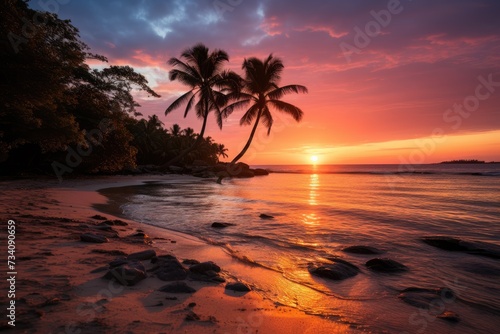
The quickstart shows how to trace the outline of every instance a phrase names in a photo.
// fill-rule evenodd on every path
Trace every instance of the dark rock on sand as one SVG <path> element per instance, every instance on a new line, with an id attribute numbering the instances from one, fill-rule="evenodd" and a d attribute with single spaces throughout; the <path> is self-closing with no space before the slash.
<path id="1" fill-rule="evenodd" d="M 215 222 L 213 223 L 212 223 L 211 227 L 216 228 L 224 228 L 232 226 L 235 226 L 235 224 L 222 222 Z"/>
<path id="2" fill-rule="evenodd" d="M 136 262 L 132 262 L 116 267 L 112 268 L 105 274 L 103 278 L 116 281 L 120 284 L 127 286 L 132 286 L 136 284 L 147 277 L 145 267 L 140 263 Z"/>
<path id="3" fill-rule="evenodd" d="M 203 262 L 198 264 L 192 265 L 189 269 L 190 271 L 194 273 L 205 274 L 209 271 L 212 271 L 217 273 L 221 271 L 221 268 L 213 262 L 211 261 L 206 261 L 208 262 Z"/>
<path id="4" fill-rule="evenodd" d="M 110 241 L 104 236 L 96 234 L 89 233 L 85 233 L 85 234 L 80 235 L 80 240 L 84 242 L 93 243 L 106 243 Z"/>
<path id="5" fill-rule="evenodd" d="M 121 258 L 117 258 L 109 263 L 109 267 L 112 268 L 120 266 L 128 263 L 127 259 L 123 257 Z"/>
<path id="6" fill-rule="evenodd" d="M 394 260 L 386 258 L 377 258 L 367 261 L 365 265 L 371 270 L 379 272 L 392 273 L 399 272 L 403 272 L 408 270 L 408 267 Z"/>
<path id="7" fill-rule="evenodd" d="M 342 250 L 343 252 L 355 254 L 372 255 L 378 254 L 382 254 L 384 252 L 374 247 L 368 246 L 350 246 L 343 249 Z"/>
<path id="8" fill-rule="evenodd" d="M 441 314 L 437 316 L 437 318 L 445 320 L 449 322 L 456 323 L 458 323 L 461 319 L 459 315 L 453 312 L 449 311 L 446 311 Z"/>
<path id="9" fill-rule="evenodd" d="M 89 217 L 96 220 L 107 220 L 107 217 L 106 217 L 99 215 L 96 214 L 96 215 Z"/>
<path id="10" fill-rule="evenodd" d="M 189 265 L 199 264 L 200 262 L 198 260 L 192 259 L 185 259 L 181 262 L 184 264 Z"/>
<path id="11" fill-rule="evenodd" d="M 173 282 L 166 285 L 165 285 L 158 290 L 162 292 L 173 293 L 192 293 L 196 292 L 196 290 L 188 285 L 184 282 L 180 281 L 176 281 L 178 282 Z"/>
<path id="12" fill-rule="evenodd" d="M 109 250 L 95 249 L 90 252 L 94 253 L 107 254 L 117 256 L 124 256 L 128 255 L 124 252 L 120 250 Z"/>
<path id="13" fill-rule="evenodd" d="M 147 260 L 152 258 L 156 256 L 156 251 L 152 249 L 148 249 L 140 252 L 133 253 L 129 255 L 128 254 L 127 260 L 132 261 L 136 261 Z"/>
<path id="14" fill-rule="evenodd" d="M 359 273 L 359 269 L 354 265 L 344 260 L 332 258 L 331 261 L 335 263 L 331 264 L 326 264 L 324 263 L 316 265 L 312 264 L 308 267 L 309 272 L 314 275 L 317 276 L 334 280 L 343 280 L 355 276 Z"/>
<path id="15" fill-rule="evenodd" d="M 166 281 L 172 281 L 183 280 L 187 278 L 187 271 L 184 267 L 178 260 L 177 258 L 171 255 L 164 255 L 157 257 L 156 263 L 157 267 L 155 271 L 156 276 L 161 280 Z"/>
<path id="16" fill-rule="evenodd" d="M 197 314 L 192 311 L 189 311 L 185 318 L 186 321 L 199 321 L 200 319 L 200 318 Z"/>
<path id="17" fill-rule="evenodd" d="M 428 237 L 425 237 L 421 239 L 424 243 L 444 250 L 453 251 L 458 251 L 465 252 L 469 254 L 478 255 L 498 259 L 500 259 L 500 246 L 495 244 L 488 243 L 482 242 L 475 242 L 465 241 L 457 238 L 444 236 L 432 236 Z"/>
<path id="18" fill-rule="evenodd" d="M 275 216 L 265 214 L 261 214 L 258 216 L 262 219 L 273 219 L 274 217 Z"/>
<path id="19" fill-rule="evenodd" d="M 422 288 L 411 287 L 401 291 L 398 297 L 406 303 L 413 306 L 420 308 L 426 309 L 430 309 L 433 305 L 438 303 L 439 301 L 444 302 L 448 302 L 452 301 L 456 298 L 455 294 L 451 289 L 447 288 L 430 289 Z"/>
<path id="20" fill-rule="evenodd" d="M 235 283 L 230 283 L 226 284 L 225 289 L 240 292 L 247 292 L 251 291 L 251 288 L 247 285 L 241 282 L 233 282 Z"/>
<path id="21" fill-rule="evenodd" d="M 115 219 L 117 220 L 106 220 L 98 224 L 99 225 L 119 226 L 128 226 L 128 223 L 125 222 L 121 220 Z"/>

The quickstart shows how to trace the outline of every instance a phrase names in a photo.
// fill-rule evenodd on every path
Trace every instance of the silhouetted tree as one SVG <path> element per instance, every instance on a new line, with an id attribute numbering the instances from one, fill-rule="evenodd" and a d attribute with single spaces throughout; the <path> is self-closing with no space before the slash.
<path id="1" fill-rule="evenodd" d="M 236 97 L 238 101 L 231 104 L 222 110 L 222 114 L 230 115 L 234 109 L 248 105 L 250 102 L 250 106 L 240 120 L 240 125 L 246 125 L 255 122 L 247 142 L 240 153 L 230 162 L 233 166 L 246 152 L 250 146 L 259 123 L 262 122 L 268 129 L 268 136 L 273 124 L 273 118 L 271 113 L 271 109 L 275 109 L 291 116 L 297 121 L 301 120 L 303 115 L 303 111 L 297 107 L 281 100 L 284 95 L 291 93 L 307 93 L 307 87 L 299 85 L 287 85 L 279 88 L 279 84 L 284 66 L 282 60 L 275 57 L 271 54 L 263 61 L 254 57 L 245 59 L 242 67 L 245 73 L 245 82 L 243 90 L 240 93 L 231 95 L 232 99 Z"/>
<path id="2" fill-rule="evenodd" d="M 190 110 L 194 108 L 198 118 L 202 119 L 202 126 L 198 137 L 192 146 L 182 152 L 175 158 L 169 161 L 166 166 L 177 162 L 202 142 L 206 127 L 208 116 L 214 110 L 218 126 L 222 128 L 223 120 L 227 115 L 220 111 L 220 106 L 228 102 L 226 93 L 230 91 L 238 91 L 240 87 L 241 79 L 235 72 L 222 70 L 223 65 L 229 58 L 226 52 L 222 50 L 215 50 L 209 53 L 209 49 L 204 44 L 198 44 L 193 47 L 186 50 L 181 54 L 181 58 L 172 58 L 167 62 L 175 68 L 169 72 L 170 80 L 177 80 L 190 87 L 189 91 L 181 96 L 168 107 L 165 112 L 166 115 L 186 102 L 184 117 L 186 117 Z"/>

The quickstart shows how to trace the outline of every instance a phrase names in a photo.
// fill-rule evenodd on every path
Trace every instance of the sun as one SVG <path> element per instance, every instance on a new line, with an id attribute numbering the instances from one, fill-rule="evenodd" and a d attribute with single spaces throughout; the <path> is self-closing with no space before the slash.
<path id="1" fill-rule="evenodd" d="M 310 159 L 312 162 L 314 164 L 318 162 L 318 156 L 314 155 L 310 157 Z"/>

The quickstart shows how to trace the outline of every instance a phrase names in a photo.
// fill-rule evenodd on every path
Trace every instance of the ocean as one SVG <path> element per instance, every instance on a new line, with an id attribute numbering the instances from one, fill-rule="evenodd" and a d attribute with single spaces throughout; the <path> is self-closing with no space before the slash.
<path id="1" fill-rule="evenodd" d="M 242 264 L 234 275 L 252 285 L 256 291 L 277 304 L 291 306 L 312 314 L 350 325 L 354 332 L 383 333 L 497 333 L 500 325 L 500 259 L 462 252 L 442 250 L 421 242 L 424 236 L 447 236 L 500 247 L 500 164 L 434 164 L 413 166 L 389 165 L 353 165 L 253 166 L 273 171 L 269 175 L 245 179 L 224 179 L 222 186 L 211 179 L 194 179 L 184 182 L 159 182 L 125 189 L 102 190 L 104 195 L 122 199 L 121 208 L 124 216 L 145 223 L 191 235 L 222 249 L 235 261 Z M 311 264 L 328 263 L 332 257 L 348 261 L 360 268 L 360 273 L 354 277 L 336 281 L 316 277 L 307 270 Z M 454 290 L 452 299 L 437 295 L 428 309 L 415 307 L 398 298 L 400 291 L 407 288 L 437 289 L 442 287 Z M 373 272 L 365 266 L 365 262 L 377 257 L 394 259 L 408 267 L 408 271 L 400 273 Z M 382 255 L 365 255 L 346 253 L 343 248 L 356 245 L 371 246 L 383 251 Z M 461 316 L 458 323 L 435 317 L 445 311 L 451 311 Z M 223 229 L 211 228 L 213 221 L 236 224 Z M 261 219 L 260 214 L 272 215 L 274 219 Z"/>

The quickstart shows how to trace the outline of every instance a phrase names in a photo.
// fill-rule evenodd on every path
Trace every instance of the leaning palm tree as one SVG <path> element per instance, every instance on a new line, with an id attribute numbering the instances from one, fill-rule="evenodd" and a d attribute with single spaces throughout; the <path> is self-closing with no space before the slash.
<path id="1" fill-rule="evenodd" d="M 250 146 L 258 126 L 261 121 L 267 128 L 269 136 L 273 122 L 273 118 L 271 113 L 271 109 L 275 109 L 291 116 L 297 121 L 301 120 L 304 112 L 299 108 L 280 99 L 285 95 L 291 93 L 307 93 L 307 87 L 299 85 L 288 85 L 280 87 L 278 86 L 284 66 L 282 60 L 270 54 L 264 61 L 254 57 L 244 60 L 242 67 L 245 73 L 244 89 L 238 94 L 233 94 L 232 97 L 237 96 L 238 101 L 229 105 L 222 110 L 223 115 L 228 115 L 232 113 L 234 109 L 242 107 L 246 105 L 251 104 L 240 120 L 240 125 L 248 125 L 255 121 L 247 142 L 240 153 L 231 161 L 230 166 L 233 166 L 246 152 Z"/>
<path id="2" fill-rule="evenodd" d="M 228 102 L 226 93 L 239 91 L 242 79 L 234 72 L 222 69 L 223 63 L 229 60 L 228 54 L 222 50 L 215 50 L 209 53 L 209 49 L 204 44 L 198 44 L 193 47 L 186 50 L 181 54 L 181 59 L 176 58 L 172 58 L 167 62 L 174 67 L 169 73 L 169 77 L 172 81 L 177 80 L 190 87 L 189 91 L 184 94 L 174 101 L 165 111 L 165 116 L 185 103 L 187 103 L 185 108 L 184 117 L 186 117 L 190 110 L 194 108 L 198 118 L 202 119 L 202 126 L 198 136 L 193 145 L 165 164 L 164 166 L 168 166 L 179 161 L 202 142 L 206 127 L 208 116 L 211 111 L 215 111 L 216 120 L 219 127 L 222 129 L 223 119 L 227 116 L 221 112 L 220 107 Z"/>

